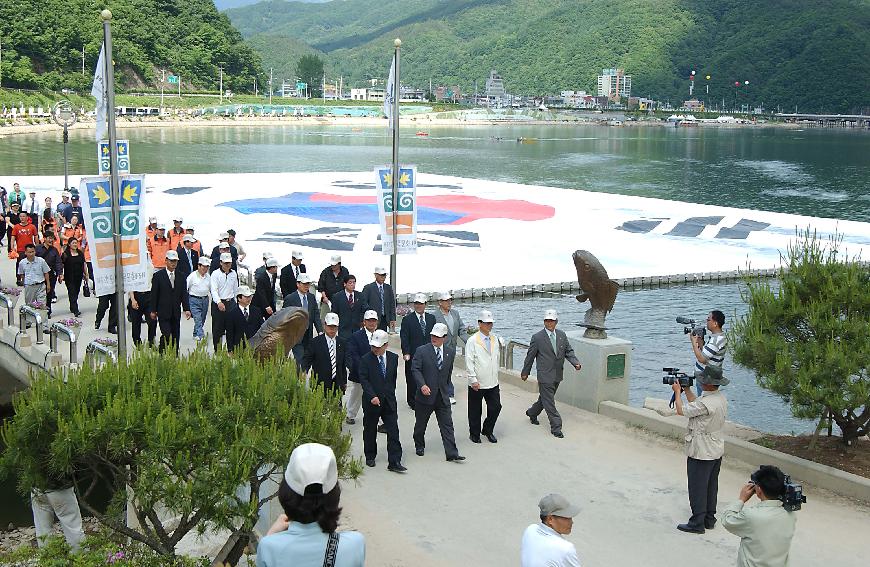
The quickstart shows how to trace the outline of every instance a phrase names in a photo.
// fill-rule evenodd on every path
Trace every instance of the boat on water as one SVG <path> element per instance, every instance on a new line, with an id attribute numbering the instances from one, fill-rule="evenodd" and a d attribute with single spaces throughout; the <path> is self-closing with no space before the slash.
<path id="1" fill-rule="evenodd" d="M 424 131 L 418 131 L 417 133 L 416 131 L 416 136 L 421 137 L 425 137 L 429 136 L 429 133 Z"/>

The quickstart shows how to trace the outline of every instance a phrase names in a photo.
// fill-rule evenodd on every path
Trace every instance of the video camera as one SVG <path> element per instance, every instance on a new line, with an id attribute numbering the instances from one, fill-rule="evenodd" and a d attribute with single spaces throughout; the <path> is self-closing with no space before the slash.
<path id="1" fill-rule="evenodd" d="M 664 385 L 672 385 L 677 382 L 682 387 L 691 387 L 694 382 L 694 377 L 683 372 L 679 372 L 679 368 L 666 367 L 661 370 L 667 374 L 662 379 Z"/>
<path id="2" fill-rule="evenodd" d="M 702 325 L 698 326 L 696 320 L 680 316 L 676 318 L 676 322 L 685 325 L 684 330 L 684 334 L 688 334 L 690 333 L 697 337 L 701 337 L 702 341 L 705 337 L 706 331 L 706 326 Z"/>
<path id="3" fill-rule="evenodd" d="M 806 503 L 806 496 L 803 495 L 802 490 L 802 485 L 793 483 L 789 475 L 784 475 L 784 490 L 779 499 L 783 504 L 783 508 L 788 511 L 796 511 L 800 510 L 803 503 Z"/>

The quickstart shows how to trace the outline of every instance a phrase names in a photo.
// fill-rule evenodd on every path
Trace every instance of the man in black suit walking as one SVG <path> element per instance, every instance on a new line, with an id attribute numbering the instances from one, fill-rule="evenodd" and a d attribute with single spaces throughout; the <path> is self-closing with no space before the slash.
<path id="1" fill-rule="evenodd" d="M 379 316 L 378 329 L 385 330 L 389 328 L 395 330 L 396 318 L 396 299 L 395 294 L 390 284 L 385 283 L 387 272 L 383 267 L 376 267 L 374 275 L 375 281 L 365 285 L 362 292 L 362 295 L 369 308 L 377 312 Z"/>
<path id="2" fill-rule="evenodd" d="M 324 332 L 312 340 L 304 355 L 303 366 L 311 369 L 311 373 L 318 384 L 322 384 L 325 395 L 334 392 L 343 392 L 346 387 L 346 379 L 347 355 L 345 341 L 338 336 L 339 318 L 335 313 L 327 313 L 324 322 Z"/>
<path id="3" fill-rule="evenodd" d="M 279 282 L 281 289 L 281 293 L 285 296 L 296 291 L 296 284 L 299 274 L 306 273 L 306 266 L 302 263 L 303 259 L 303 255 L 301 251 L 295 250 L 292 253 L 291 263 L 285 266 L 281 269 Z"/>
<path id="4" fill-rule="evenodd" d="M 399 434 L 397 404 L 395 393 L 398 363 L 398 357 L 395 353 L 387 352 L 388 334 L 382 330 L 375 330 L 369 341 L 371 350 L 361 357 L 358 367 L 358 377 L 363 390 L 363 434 L 364 452 L 367 466 L 374 468 L 377 454 L 378 421 L 382 418 L 387 434 L 388 470 L 401 473 L 407 470 L 401 463 L 402 449 Z"/>
<path id="5" fill-rule="evenodd" d="M 344 279 L 344 290 L 334 293 L 331 297 L 331 307 L 330 311 L 338 315 L 340 322 L 338 333 L 343 340 L 348 341 L 353 333 L 362 327 L 363 315 L 368 308 L 362 296 L 359 292 L 355 291 L 356 279 L 354 275 L 348 274 Z"/>
<path id="6" fill-rule="evenodd" d="M 152 277 L 151 306 L 150 318 L 157 320 L 161 333 L 159 347 L 160 353 L 164 352 L 167 344 L 171 341 L 174 345 L 176 356 L 178 352 L 180 339 L 180 325 L 182 310 L 186 319 L 191 318 L 186 281 L 176 269 L 179 259 L 176 251 L 171 250 L 165 253 L 166 267 L 154 273 Z"/>
<path id="7" fill-rule="evenodd" d="M 296 291 L 284 296 L 283 307 L 296 306 L 308 311 L 309 317 L 309 326 L 305 333 L 298 343 L 291 348 L 295 360 L 303 372 L 309 369 L 304 364 L 304 356 L 310 345 L 315 330 L 318 335 L 323 331 L 315 295 L 310 292 L 311 278 L 307 273 L 301 272 L 296 284 Z"/>
<path id="8" fill-rule="evenodd" d="M 276 310 L 276 293 L 277 271 L 278 262 L 273 257 L 269 257 L 266 261 L 265 266 L 265 270 L 258 275 L 256 279 L 256 289 L 252 304 L 259 309 L 267 320 Z"/>
<path id="9" fill-rule="evenodd" d="M 182 239 L 182 243 L 178 246 L 176 250 L 179 260 L 177 269 L 180 275 L 186 280 L 187 276 L 197 269 L 199 259 L 199 255 L 198 251 L 192 248 L 192 244 L 196 239 L 190 235 L 185 235 Z"/>
<path id="10" fill-rule="evenodd" d="M 411 409 L 415 409 L 415 395 L 417 388 L 412 372 L 412 358 L 419 347 L 430 342 L 430 333 L 436 323 L 433 315 L 425 312 L 427 297 L 424 293 L 416 293 L 414 300 L 414 313 L 410 313 L 403 318 L 400 330 L 401 347 L 405 363 L 406 397 L 407 404 Z"/>
<path id="11" fill-rule="evenodd" d="M 231 308 L 227 315 L 226 338 L 227 350 L 231 353 L 243 343 L 252 337 L 258 331 L 264 320 L 262 311 L 251 303 L 254 293 L 247 285 L 241 285 L 238 290 L 237 301 Z"/>
<path id="12" fill-rule="evenodd" d="M 353 333 L 347 344 L 348 358 L 350 362 L 348 366 L 349 370 L 346 404 L 346 417 L 345 422 L 349 425 L 353 425 L 362 403 L 362 389 L 358 377 L 359 360 L 371 350 L 370 341 L 377 328 L 378 316 L 373 310 L 367 310 L 364 315 L 364 327 Z"/>
<path id="13" fill-rule="evenodd" d="M 445 338 L 449 331 L 445 324 L 439 323 L 432 328 L 430 335 L 431 342 L 418 348 L 413 357 L 412 364 L 413 377 L 418 387 L 415 402 L 415 423 L 413 437 L 417 456 L 423 456 L 425 448 L 425 432 L 431 414 L 435 412 L 447 461 L 452 462 L 462 462 L 466 458 L 460 455 L 456 446 L 448 390 L 455 357 L 455 350 L 445 346 Z"/>

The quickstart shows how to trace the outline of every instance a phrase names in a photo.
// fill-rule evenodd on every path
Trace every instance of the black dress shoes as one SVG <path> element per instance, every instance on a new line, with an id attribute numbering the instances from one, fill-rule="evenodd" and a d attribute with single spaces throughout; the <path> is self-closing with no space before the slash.
<path id="1" fill-rule="evenodd" d="M 417 456 L 424 456 L 424 448 L 417 448 L 415 451 Z"/>
<path id="2" fill-rule="evenodd" d="M 681 524 L 677 526 L 678 530 L 689 533 L 700 534 L 705 534 L 705 527 L 693 526 L 689 524 Z"/>
<path id="3" fill-rule="evenodd" d="M 466 457 L 460 455 L 457 455 L 453 456 L 449 456 L 445 459 L 449 462 L 460 462 L 465 461 Z"/>
<path id="4" fill-rule="evenodd" d="M 471 435 L 470 438 L 470 440 L 474 443 L 479 444 L 482 442 L 480 436 Z"/>
<path id="5" fill-rule="evenodd" d="M 375 459 L 367 459 L 366 461 L 366 465 L 369 467 L 375 467 L 376 463 Z"/>
<path id="6" fill-rule="evenodd" d="M 407 468 L 400 464 L 392 464 L 387 467 L 388 472 L 389 471 L 399 473 L 403 473 L 407 471 Z"/>
<path id="7" fill-rule="evenodd" d="M 488 440 L 491 443 L 497 443 L 498 439 L 495 437 L 493 433 L 484 434 L 484 435 Z"/>
<path id="8" fill-rule="evenodd" d="M 535 425 L 539 425 L 540 423 L 537 417 L 526 414 L 529 418 L 531 424 Z"/>
<path id="9" fill-rule="evenodd" d="M 714 529 L 714 528 L 716 524 L 716 519 L 712 519 L 714 520 L 705 520 L 705 529 L 710 530 Z"/>
<path id="10" fill-rule="evenodd" d="M 552 435 L 557 438 L 564 438 L 564 434 L 560 431 L 558 432 L 553 432 Z"/>

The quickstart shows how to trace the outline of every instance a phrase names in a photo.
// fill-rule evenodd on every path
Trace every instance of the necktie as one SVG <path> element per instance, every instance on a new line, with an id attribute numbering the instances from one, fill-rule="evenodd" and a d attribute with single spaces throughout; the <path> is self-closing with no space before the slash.
<path id="1" fill-rule="evenodd" d="M 248 318 L 248 310 L 247 308 L 243 308 L 243 314 L 245 319 L 247 320 Z"/>
<path id="2" fill-rule="evenodd" d="M 307 294 L 305 295 L 301 295 L 302 304 L 302 308 L 307 311 L 308 307 L 307 300 Z"/>
<path id="3" fill-rule="evenodd" d="M 442 368 L 443 360 L 442 353 L 440 348 L 436 348 L 436 354 L 437 366 L 440 371 Z"/>
<path id="4" fill-rule="evenodd" d="M 386 370 L 385 357 L 381 356 L 380 358 L 379 356 L 379 361 L 381 373 L 383 378 L 386 379 Z"/>
<path id="5" fill-rule="evenodd" d="M 555 354 L 556 352 L 557 354 L 556 338 L 555 333 L 549 332 L 548 332 L 551 344 Z"/>
<path id="6" fill-rule="evenodd" d="M 335 343 L 334 339 L 327 341 L 329 345 L 329 351 L 331 363 L 332 378 L 336 378 L 336 358 Z"/>
<path id="7" fill-rule="evenodd" d="M 299 267 L 294 265 L 294 274 L 295 279 L 298 279 L 299 273 Z"/>
<path id="8" fill-rule="evenodd" d="M 423 315 L 419 315 L 420 320 L 420 324 L 424 337 L 426 333 L 426 326 L 425 319 Z"/>
<path id="9" fill-rule="evenodd" d="M 485 346 L 487 350 L 487 352 L 491 353 L 491 344 L 489 335 L 484 337 Z"/>
<path id="10" fill-rule="evenodd" d="M 381 307 L 380 310 L 380 314 L 383 315 L 385 314 L 384 299 L 384 292 L 383 287 L 384 286 L 380 285 L 378 287 L 379 291 Z"/>
<path id="11" fill-rule="evenodd" d="M 348 300 L 350 308 L 352 309 L 354 305 L 354 295 L 355 294 L 352 293 L 348 294 Z"/>
<path id="12" fill-rule="evenodd" d="M 189 265 L 191 268 L 192 270 L 193 266 L 191 252 L 191 250 L 190 249 L 186 249 L 186 253 Z"/>
<path id="13" fill-rule="evenodd" d="M 167 272 L 168 274 L 171 286 L 172 287 L 174 287 L 174 282 L 175 278 L 174 271 L 170 272 Z"/>

